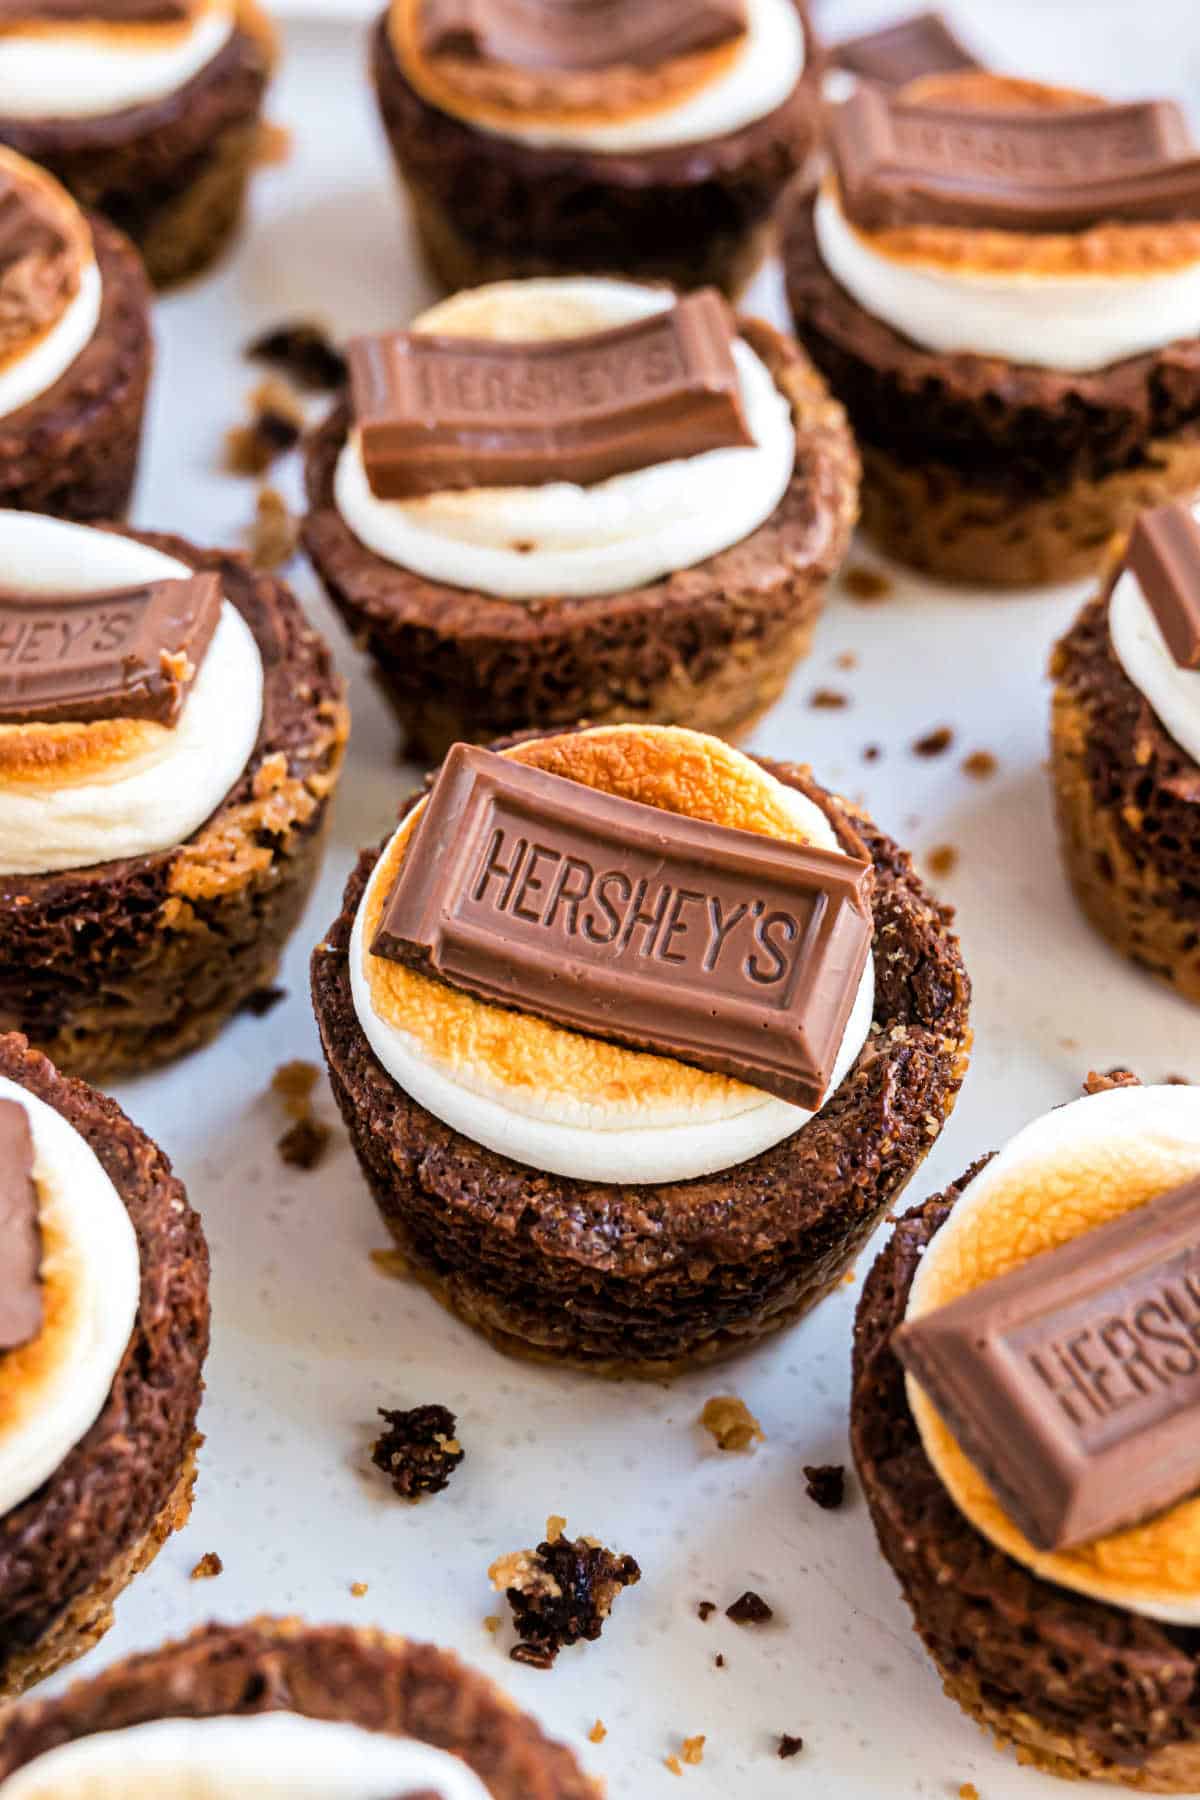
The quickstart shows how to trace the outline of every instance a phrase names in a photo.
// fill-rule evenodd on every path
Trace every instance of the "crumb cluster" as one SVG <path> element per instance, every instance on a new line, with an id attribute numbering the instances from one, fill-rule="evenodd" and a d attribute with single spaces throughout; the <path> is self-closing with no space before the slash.
<path id="1" fill-rule="evenodd" d="M 465 1453 L 456 1435 L 457 1423 L 455 1415 L 442 1405 L 429 1404 L 406 1410 L 378 1410 L 387 1427 L 372 1445 L 372 1461 L 375 1467 L 388 1476 L 397 1495 L 411 1501 L 443 1491 L 447 1487 L 451 1476 L 464 1460 Z"/>
<path id="2" fill-rule="evenodd" d="M 566 1521 L 552 1515 L 545 1539 L 533 1550 L 516 1551 L 497 1560 L 488 1572 L 494 1588 L 506 1594 L 520 1641 L 510 1653 L 513 1660 L 540 1669 L 550 1669 L 562 1647 L 599 1638 L 619 1591 L 640 1581 L 641 1571 L 635 1558 L 610 1551 L 593 1538 L 569 1539 L 563 1529 Z"/>

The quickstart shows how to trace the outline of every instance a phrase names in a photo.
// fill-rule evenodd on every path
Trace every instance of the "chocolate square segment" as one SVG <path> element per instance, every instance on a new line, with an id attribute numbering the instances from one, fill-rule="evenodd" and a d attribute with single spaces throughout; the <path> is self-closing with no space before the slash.
<path id="1" fill-rule="evenodd" d="M 1200 1488 L 1200 1185 L 1198 1178 L 900 1328 L 894 1340 L 897 1353 L 1032 1544 L 1043 1550 L 1070 1548 L 1145 1519 Z"/>
<path id="2" fill-rule="evenodd" d="M 143 719 L 174 726 L 215 631 L 222 604 L 221 582 L 215 573 L 205 573 L 84 595 L 0 592 L 0 724 L 87 722 L 111 718 Z"/>
<path id="3" fill-rule="evenodd" d="M 34 1155 L 32 1136 L 26 1109 L 18 1102 L 4 1097 L 0 1102 L 0 1350 L 14 1349 L 36 1337 L 42 1326 L 43 1304 L 40 1280 L 41 1247 L 36 1186 L 33 1179 Z"/>
<path id="4" fill-rule="evenodd" d="M 1165 101 L 1099 106 L 1073 111 L 988 111 L 909 101 L 865 84 L 831 114 L 830 146 L 848 219 L 868 232 L 923 224 L 1033 232 L 1075 231 L 1106 221 L 1168 221 L 1200 217 L 1200 163 L 1179 106 Z"/>
<path id="5" fill-rule="evenodd" d="M 476 996 L 590 1035 L 724 1073 L 811 1110 L 825 1095 L 871 945 L 873 867 L 844 855 L 699 821 L 611 795 L 484 750 L 458 745 L 448 755 L 408 847 L 371 946 L 373 954 L 408 965 Z"/>
<path id="6" fill-rule="evenodd" d="M 1135 525 L 1126 555 L 1126 566 L 1137 579 L 1175 662 L 1184 669 L 1200 669 L 1200 527 L 1189 505 L 1173 502 L 1142 514 Z"/>
<path id="7" fill-rule="evenodd" d="M 896 88 L 927 74 L 957 72 L 981 67 L 976 59 L 957 38 L 940 12 L 927 10 L 880 29 L 869 31 L 835 45 L 829 56 L 832 64 L 852 74 Z"/>
<path id="8" fill-rule="evenodd" d="M 423 0 L 420 16 L 422 47 L 425 54 L 529 70 L 591 70 L 626 66 L 655 67 L 674 58 L 711 50 L 735 40 L 747 30 L 746 0 Z"/>
<path id="9" fill-rule="evenodd" d="M 587 484 L 670 460 L 755 442 L 743 412 L 733 345 L 737 329 L 728 305 L 715 290 L 701 290 L 666 310 L 606 332 L 546 341 L 510 342 L 409 332 L 357 339 L 349 345 L 352 399 L 369 486 L 382 499 L 402 499 L 451 490 L 536 485 L 559 480 Z"/>

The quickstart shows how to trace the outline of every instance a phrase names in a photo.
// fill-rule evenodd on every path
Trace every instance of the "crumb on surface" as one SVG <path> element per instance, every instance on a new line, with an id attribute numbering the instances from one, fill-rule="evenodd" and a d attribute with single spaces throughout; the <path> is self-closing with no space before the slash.
<path id="1" fill-rule="evenodd" d="M 986 779 L 995 774 L 998 768 L 998 760 L 994 754 L 985 750 L 976 750 L 965 757 L 962 764 L 962 772 L 974 779 Z"/>
<path id="2" fill-rule="evenodd" d="M 195 1581 L 211 1579 L 220 1575 L 224 1568 L 223 1560 L 216 1551 L 208 1551 L 202 1555 L 190 1572 L 190 1579 Z"/>
<path id="3" fill-rule="evenodd" d="M 913 742 L 912 749 L 915 755 L 927 758 L 932 758 L 942 755 L 950 748 L 954 740 L 953 731 L 946 725 L 930 731 Z"/>
<path id="4" fill-rule="evenodd" d="M 255 1017 L 264 1017 L 287 998 L 288 989 L 278 984 L 255 989 L 240 1002 L 238 1011 L 248 1013 Z"/>
<path id="5" fill-rule="evenodd" d="M 682 1776 L 682 1766 L 677 1755 L 671 1754 L 664 1758 L 665 1767 L 676 1776 Z"/>
<path id="6" fill-rule="evenodd" d="M 312 1062 L 296 1059 L 280 1065 L 273 1074 L 271 1084 L 272 1090 L 282 1099 L 288 1116 L 298 1120 L 309 1115 L 312 1094 L 320 1075 L 319 1067 Z"/>
<path id="7" fill-rule="evenodd" d="M 716 1603 L 710 1600 L 701 1600 L 697 1606 L 697 1614 L 702 1622 L 706 1622 L 718 1609 Z"/>
<path id="8" fill-rule="evenodd" d="M 837 710 L 846 708 L 849 704 L 849 697 L 841 691 L 825 687 L 820 687 L 813 691 L 808 699 L 810 707 L 820 710 Z"/>
<path id="9" fill-rule="evenodd" d="M 822 1510 L 835 1510 L 842 1506 L 845 1496 L 845 1469 L 843 1465 L 805 1465 L 803 1471 L 806 1481 L 806 1494 Z"/>
<path id="10" fill-rule="evenodd" d="M 882 571 L 863 564 L 855 564 L 844 568 L 841 580 L 842 587 L 849 597 L 861 603 L 878 603 L 891 595 L 895 589 L 892 580 Z"/>
<path id="11" fill-rule="evenodd" d="M 278 368 L 300 386 L 325 391 L 340 387 L 345 382 L 347 370 L 345 358 L 332 342 L 324 327 L 313 320 L 299 320 L 282 323 L 260 334 L 246 347 L 245 354 L 249 359 L 261 361 Z"/>
<path id="12" fill-rule="evenodd" d="M 750 1453 L 755 1443 L 765 1441 L 765 1434 L 758 1420 L 739 1397 L 731 1395 L 709 1397 L 703 1408 L 699 1422 L 713 1437 L 719 1449 L 724 1452 Z"/>
<path id="13" fill-rule="evenodd" d="M 283 164 L 290 158 L 293 142 L 292 132 L 288 126 L 272 121 L 260 121 L 257 130 L 254 154 L 255 163 L 259 166 L 275 166 Z"/>
<path id="14" fill-rule="evenodd" d="M 740 1625 L 757 1625 L 769 1622 L 774 1616 L 772 1607 L 758 1594 L 751 1590 L 747 1590 L 726 1609 L 726 1616 L 733 1622 Z"/>
<path id="15" fill-rule="evenodd" d="M 383 1274 L 394 1279 L 403 1279 L 408 1277 L 411 1271 L 408 1259 L 397 1247 L 385 1249 L 377 1249 L 369 1252 L 371 1263 Z"/>
<path id="16" fill-rule="evenodd" d="M 857 653 L 852 650 L 840 652 L 835 659 L 835 664 L 839 669 L 849 671 L 858 667 L 859 661 Z"/>
<path id="17" fill-rule="evenodd" d="M 937 877 L 948 877 L 956 869 L 959 859 L 959 851 L 951 844 L 941 844 L 932 848 L 926 859 L 930 872 Z"/>
<path id="18" fill-rule="evenodd" d="M 565 1516 L 551 1513 L 547 1518 L 545 1530 L 545 1537 L 552 1544 L 556 1543 L 563 1537 L 567 1521 Z"/>
<path id="19" fill-rule="evenodd" d="M 959 1800 L 980 1800 L 979 1791 L 973 1782 L 964 1782 L 960 1787 L 958 1791 L 959 1795 Z"/>
<path id="20" fill-rule="evenodd" d="M 705 1734 L 698 1734 L 684 1739 L 681 1748 L 681 1760 L 685 1765 L 698 1766 L 703 1760 L 704 1748 L 706 1740 Z"/>
<path id="21" fill-rule="evenodd" d="M 881 745 L 875 744 L 869 744 L 863 748 L 862 756 L 864 761 L 870 763 L 874 763 L 880 760 L 883 754 Z"/>
<path id="22" fill-rule="evenodd" d="M 714 1664 L 719 1669 L 724 1669 L 726 1666 L 726 1660 L 723 1653 L 717 1653 L 714 1658 Z"/>
<path id="23" fill-rule="evenodd" d="M 316 1168 L 324 1158 L 332 1136 L 329 1126 L 313 1118 L 306 1118 L 294 1122 L 277 1141 L 277 1151 L 282 1161 L 289 1166 L 309 1172 Z"/>
<path id="24" fill-rule="evenodd" d="M 378 1409 L 386 1428 L 372 1444 L 371 1455 L 374 1466 L 389 1477 L 396 1495 L 411 1501 L 443 1491 L 466 1455 L 456 1436 L 456 1416 L 442 1405 L 428 1404 L 405 1410 Z"/>
<path id="25" fill-rule="evenodd" d="M 601 1720 L 597 1718 L 588 1734 L 588 1741 L 594 1744 L 598 1744 L 604 1741 L 608 1734 L 607 1729 Z"/>
<path id="26" fill-rule="evenodd" d="M 313 1094 L 320 1072 L 315 1064 L 300 1059 L 280 1065 L 272 1078 L 272 1091 L 282 1100 L 285 1112 L 293 1122 L 277 1141 L 277 1153 L 286 1164 L 307 1171 L 314 1169 L 323 1159 L 331 1139 L 330 1128 L 315 1118 L 313 1111 Z"/>
<path id="27" fill-rule="evenodd" d="M 273 487 L 263 486 L 257 494 L 255 516 L 246 535 L 252 567 L 259 571 L 273 570 L 287 562 L 295 552 L 299 536 L 299 522 L 291 513 L 282 495 Z"/>
<path id="28" fill-rule="evenodd" d="M 238 475 L 261 475 L 281 456 L 286 454 L 299 443 L 304 423 L 303 409 L 290 388 L 277 377 L 271 377 L 259 384 L 248 398 L 250 419 L 229 428 L 225 438 L 225 466 L 228 472 Z"/>
<path id="29" fill-rule="evenodd" d="M 1086 1077 L 1083 1086 L 1084 1094 L 1090 1096 L 1117 1088 L 1142 1086 L 1138 1077 L 1128 1068 L 1118 1066 L 1104 1073 L 1091 1070 Z"/>
<path id="30" fill-rule="evenodd" d="M 488 1574 L 494 1588 L 506 1594 L 520 1641 L 510 1652 L 511 1660 L 544 1670 L 552 1667 L 562 1647 L 599 1638 L 619 1591 L 640 1581 L 642 1571 L 634 1558 L 609 1551 L 594 1538 L 571 1539 L 564 1534 L 541 1542 L 536 1549 L 511 1552 L 493 1562 Z"/>
<path id="31" fill-rule="evenodd" d="M 798 1754 L 804 1748 L 804 1741 L 801 1736 L 783 1733 L 779 1737 L 777 1748 L 777 1754 L 780 1759 L 788 1759 Z"/>
<path id="32" fill-rule="evenodd" d="M 353 1597 L 360 1598 L 366 1595 L 368 1591 L 368 1583 L 364 1581 L 359 1580 L 353 1582 L 350 1587 L 350 1592 Z"/>
<path id="33" fill-rule="evenodd" d="M 483 1627 L 489 1634 L 494 1635 L 498 1632 L 502 1624 L 502 1619 L 500 1615 L 496 1614 L 485 1615 L 483 1622 Z"/>

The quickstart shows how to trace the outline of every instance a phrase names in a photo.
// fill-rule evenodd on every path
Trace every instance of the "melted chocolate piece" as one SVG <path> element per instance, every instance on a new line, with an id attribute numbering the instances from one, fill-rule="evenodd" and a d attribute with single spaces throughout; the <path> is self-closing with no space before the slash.
<path id="1" fill-rule="evenodd" d="M 67 236 L 46 205 L 38 205 L 40 194 L 30 182 L 22 180 L 7 170 L 0 170 L 0 272 L 5 271 L 28 256 L 51 257 L 59 255 L 67 245 Z"/>
<path id="2" fill-rule="evenodd" d="M 1043 1550 L 1069 1548 L 1138 1522 L 1200 1488 L 1200 1178 L 1103 1225 L 897 1330 L 894 1349 L 1032 1544 Z"/>
<path id="3" fill-rule="evenodd" d="M 889 87 L 900 87 L 924 75 L 981 68 L 980 63 L 955 35 L 943 16 L 935 11 L 926 11 L 838 43 L 830 53 L 830 61 L 838 68 Z"/>
<path id="4" fill-rule="evenodd" d="M 1180 109 L 1173 102 L 1160 101 L 1052 112 L 976 110 L 905 101 L 865 84 L 831 114 L 830 143 L 848 219 L 867 231 L 923 224 L 1033 232 L 1072 231 L 1107 221 L 1168 221 L 1200 217 L 1200 163 Z"/>
<path id="5" fill-rule="evenodd" d="M 1137 579 L 1175 662 L 1183 669 L 1200 669 L 1200 526 L 1187 504 L 1171 503 L 1141 514 L 1135 526 L 1126 553 L 1126 566 Z"/>
<path id="6" fill-rule="evenodd" d="M 43 1303 L 40 1279 L 41 1248 L 37 1192 L 33 1177 L 34 1156 L 32 1136 L 26 1110 L 19 1102 L 6 1098 L 0 1099 L 0 1350 L 12 1350 L 36 1337 L 42 1328 Z"/>
<path id="7" fill-rule="evenodd" d="M 746 0 L 425 0 L 421 12 L 422 48 L 426 54 L 531 70 L 590 70 L 624 66 L 653 67 L 675 58 L 720 47 L 742 36 L 747 27 Z"/>
<path id="8" fill-rule="evenodd" d="M 457 745 L 446 758 L 383 910 L 371 950 L 479 996 L 606 1040 L 668 1056 L 737 1078 L 811 1110 L 823 1101 L 871 944 L 872 866 L 840 854 L 706 823 L 607 794 L 486 750 Z"/>
<path id="9" fill-rule="evenodd" d="M 9 26 L 32 22 L 45 23 L 166 24 L 187 22 L 192 15 L 186 0 L 0 0 L 0 31 Z"/>
<path id="10" fill-rule="evenodd" d="M 0 592 L 0 724 L 53 723 L 121 718 L 143 719 L 174 726 L 215 631 L 222 604 L 220 579 L 212 572 L 91 594 L 66 596 Z"/>
<path id="11" fill-rule="evenodd" d="M 731 311 L 715 290 L 702 290 L 663 312 L 603 333 L 548 341 L 513 342 L 407 333 L 356 339 L 349 347 L 352 393 L 368 481 L 374 493 L 389 500 L 478 487 L 527 486 L 562 480 L 588 485 L 647 466 L 723 447 L 747 447 L 754 442 L 743 413 L 733 346 L 735 327 Z"/>

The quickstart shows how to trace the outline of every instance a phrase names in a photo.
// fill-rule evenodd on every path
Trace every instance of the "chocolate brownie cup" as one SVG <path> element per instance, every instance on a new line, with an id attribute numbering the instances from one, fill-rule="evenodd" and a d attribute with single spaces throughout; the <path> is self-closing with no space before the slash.
<path id="1" fill-rule="evenodd" d="M 566 1747 L 547 1738 L 534 1720 L 483 1677 L 442 1649 L 374 1631 L 261 1618 L 240 1626 L 210 1625 L 182 1641 L 130 1658 L 59 1696 L 11 1710 L 0 1727 L 0 1783 L 11 1800 L 158 1797 L 173 1783 L 207 1778 L 213 1793 L 249 1791 L 242 1784 L 270 1780 L 275 1790 L 314 1800 L 355 1800 L 365 1792 L 403 1796 L 405 1800 L 600 1800 L 600 1791 Z"/>
<path id="2" fill-rule="evenodd" d="M 1021 1759 L 1060 1776 L 1114 1782 L 1143 1792 L 1194 1793 L 1200 1781 L 1200 1567 L 1196 1558 L 1200 1505 L 1193 1492 L 1146 1516 L 1134 1501 L 1129 1521 L 1081 1542 L 1068 1529 L 1059 1548 L 1037 1548 L 990 1485 L 895 1351 L 901 1324 L 952 1317 L 951 1300 L 986 1302 L 985 1283 L 1041 1282 L 1048 1264 L 1060 1277 L 1064 1253 L 1082 1283 L 1076 1294 L 1039 1290 L 1024 1350 L 993 1321 L 973 1335 L 985 1353 L 995 1342 L 1015 1344 L 1012 1367 L 1047 1395 L 1043 1444 L 1071 1445 L 1072 1480 L 1086 1477 L 1091 1506 L 1126 1503 L 1133 1480 L 1169 1473 L 1200 1484 L 1186 1454 L 1138 1453 L 1134 1436 L 1149 1424 L 1147 1402 L 1180 1451 L 1195 1446 L 1195 1384 L 1171 1381 L 1196 1363 L 1194 1249 L 1167 1269 L 1155 1240 L 1165 1205 L 1195 1207 L 1200 1161 L 1200 1098 L 1187 1087 L 1146 1088 L 1098 1082 L 1084 1099 L 1050 1113 L 900 1221 L 864 1287 L 856 1328 L 852 1408 L 853 1453 L 877 1533 L 949 1696 Z M 959 1400 L 970 1403 L 981 1365 L 968 1353 L 957 1358 Z M 1113 1260 L 1111 1232 L 1138 1239 L 1136 1274 Z M 1059 1491 L 1032 1460 L 1024 1472 L 1034 1498 Z M 1071 1331 L 1055 1351 L 1051 1341 L 1071 1304 Z M 1116 1444 L 1122 1467 L 1091 1464 Z M 1103 1422 L 1099 1442 L 1080 1427 L 1088 1417 Z M 1030 1350 L 1044 1352 L 1037 1375 L 1021 1359 Z"/>
<path id="3" fill-rule="evenodd" d="M 4 208 L 5 232 L 0 245 L 0 506 L 40 510 L 79 520 L 121 517 L 126 510 L 138 466 L 145 396 L 152 363 L 148 288 L 139 258 L 121 234 L 99 217 L 86 217 L 54 178 L 13 153 L 0 148 L 0 204 Z"/>
<path id="4" fill-rule="evenodd" d="M 685 0 L 619 0 L 613 4 L 524 8 L 525 19 L 510 29 L 499 3 L 470 11 L 450 0 L 393 0 L 375 30 L 371 66 L 382 119 L 428 262 L 448 290 L 540 274 L 623 273 L 687 288 L 713 284 L 734 296 L 762 258 L 772 209 L 790 178 L 805 165 L 815 142 L 819 59 L 803 0 L 723 0 L 719 6 L 695 7 Z"/>
<path id="5" fill-rule="evenodd" d="M 1098 595 L 1087 603 L 1053 653 L 1051 768 L 1063 857 L 1070 882 L 1089 921 L 1119 950 L 1194 1002 L 1200 1002 L 1200 912 L 1195 879 L 1200 839 L 1200 637 L 1187 622 L 1188 593 L 1200 587 L 1200 528 L 1191 508 L 1176 503 L 1144 515 Z"/>
<path id="6" fill-rule="evenodd" d="M 19 1034 L 0 1036 L 0 1392 L 0 1694 L 8 1699 L 89 1649 L 111 1627 L 113 1601 L 189 1516 L 195 1471 L 196 1423 L 208 1337 L 208 1254 L 199 1221 L 164 1155 L 107 1097 L 60 1073 Z"/>
<path id="7" fill-rule="evenodd" d="M 789 194 L 781 224 L 788 292 L 799 338 L 850 413 L 864 462 L 863 523 L 886 551 L 935 575 L 980 584 L 1033 584 L 1072 579 L 1096 569 L 1113 532 L 1128 529 L 1139 511 L 1200 488 L 1200 344 L 1195 325 L 1200 284 L 1200 192 L 1178 178 L 1194 155 L 1182 116 L 1170 103 L 1108 108 L 1094 97 L 977 71 L 928 77 L 894 95 L 862 87 L 831 115 L 832 168 L 819 187 Z M 1008 145 L 1012 178 L 997 182 L 990 156 L 999 137 Z M 1053 187 L 1036 173 L 1048 164 L 1063 173 Z M 894 162 L 883 147 L 896 130 L 902 147 Z"/>
<path id="8" fill-rule="evenodd" d="M 827 580 L 843 556 L 857 509 L 858 460 L 843 414 L 795 343 L 761 322 L 734 319 L 711 289 L 674 304 L 662 289 L 584 278 L 504 284 L 461 295 L 421 316 L 411 332 L 354 346 L 352 395 L 318 430 L 309 448 L 306 547 L 343 619 L 368 653 L 415 756 L 435 761 L 458 739 L 482 741 L 529 727 L 611 719 L 677 722 L 739 736 L 777 699 L 795 662 L 807 652 Z M 429 357 L 441 423 L 405 416 L 404 366 Z M 387 499 L 395 469 L 372 467 L 372 440 L 385 434 L 412 444 L 410 493 Z M 479 445 L 507 444 L 508 467 L 478 459 Z M 591 467 L 575 476 L 580 448 L 591 453 Z M 481 366 L 499 386 L 475 382 Z M 719 401 L 719 433 L 707 435 Z"/>
<path id="9" fill-rule="evenodd" d="M 277 51 L 273 29 L 253 0 L 23 0 L 6 11 L 0 64 L 0 140 L 49 169 L 86 206 L 104 213 L 137 244 L 154 283 L 161 285 L 196 274 L 221 251 L 240 219 L 249 177 L 257 156 L 263 98 Z"/>
<path id="10" fill-rule="evenodd" d="M 207 1041 L 251 993 L 270 983 L 319 866 L 324 825 L 347 734 L 347 713 L 328 651 L 283 583 L 251 572 L 242 559 L 166 537 L 95 530 L 26 514 L 0 513 L 0 552 L 7 575 L 0 606 L 0 1028 L 22 1030 L 61 1065 L 91 1075 L 139 1071 Z"/>
<path id="11" fill-rule="evenodd" d="M 969 986 L 948 917 L 919 886 L 909 859 L 857 809 L 819 786 L 804 766 L 757 762 L 716 739 L 683 729 L 630 725 L 524 739 L 498 754 L 458 747 L 439 778 L 460 809 L 437 800 L 423 839 L 416 795 L 389 845 L 363 855 L 347 886 L 342 912 L 313 956 L 314 1003 L 336 1098 L 382 1216 L 416 1278 L 501 1349 L 600 1372 L 659 1376 L 730 1354 L 791 1323 L 828 1292 L 927 1153 L 953 1107 L 967 1064 Z M 453 833 L 483 816 L 460 784 L 481 758 L 485 782 L 532 780 L 539 794 L 517 807 L 538 868 L 502 884 L 493 857 L 482 870 L 484 910 L 465 935 L 483 948 L 473 973 L 412 952 L 383 903 L 405 870 L 467 884 L 484 844 L 462 845 Z M 739 898 L 738 856 L 780 857 L 787 875 L 754 904 Z M 824 915 L 841 948 L 802 930 L 818 882 L 852 882 Z M 778 1029 L 788 1034 L 781 1065 L 768 1066 Z M 585 818 L 565 824 L 555 810 L 572 804 Z M 529 847 L 506 839 L 497 858 Z M 683 852 L 679 832 L 704 846 Z"/>

